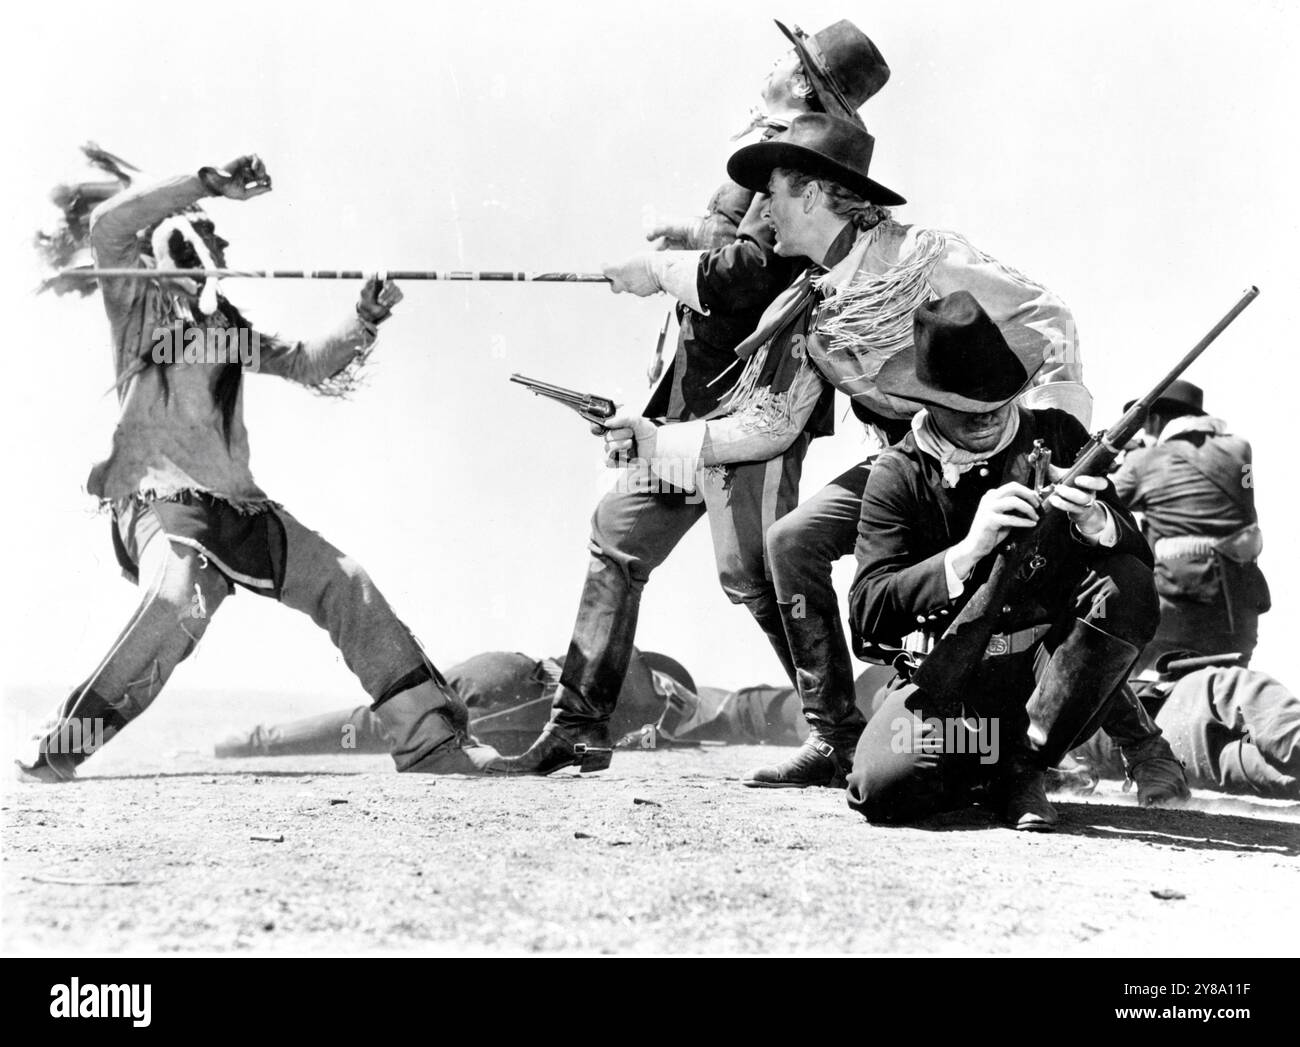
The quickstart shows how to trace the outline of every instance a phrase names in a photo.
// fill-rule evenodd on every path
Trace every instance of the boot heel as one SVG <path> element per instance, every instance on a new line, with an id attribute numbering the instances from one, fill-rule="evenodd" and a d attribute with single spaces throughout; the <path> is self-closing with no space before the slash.
<path id="1" fill-rule="evenodd" d="M 607 769 L 612 763 L 613 748 L 591 746 L 584 743 L 575 743 L 573 750 L 580 773 L 592 773 Z"/>

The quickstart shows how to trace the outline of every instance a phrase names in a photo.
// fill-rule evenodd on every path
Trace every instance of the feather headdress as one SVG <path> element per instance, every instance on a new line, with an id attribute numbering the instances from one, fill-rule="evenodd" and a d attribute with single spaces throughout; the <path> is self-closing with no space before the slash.
<path id="1" fill-rule="evenodd" d="M 139 171 L 134 165 L 106 151 L 93 142 L 88 142 L 80 148 L 93 171 L 83 179 L 59 184 L 51 191 L 50 200 L 61 211 L 61 220 L 52 231 L 41 231 L 36 234 L 35 245 L 46 264 L 55 270 L 89 267 L 93 265 L 89 247 L 89 226 L 91 213 L 99 204 L 129 187 Z M 59 295 L 75 292 L 84 296 L 93 293 L 97 286 L 94 281 L 53 277 L 43 282 L 39 290 L 53 289 Z"/>

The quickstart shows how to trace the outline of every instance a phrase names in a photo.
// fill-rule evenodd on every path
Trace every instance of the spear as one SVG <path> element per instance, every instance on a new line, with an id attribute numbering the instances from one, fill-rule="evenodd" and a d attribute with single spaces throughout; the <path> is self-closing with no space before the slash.
<path id="1" fill-rule="evenodd" d="M 209 269 L 101 268 L 74 268 L 58 271 L 47 283 L 68 279 L 113 278 L 136 279 L 178 278 L 261 279 L 359 280 L 369 277 L 370 272 L 358 270 L 257 270 Z M 383 273 L 388 279 L 406 281 L 556 282 L 583 283 L 609 283 L 611 279 L 599 273 L 583 272 L 545 272 L 470 270 L 388 270 Z"/>

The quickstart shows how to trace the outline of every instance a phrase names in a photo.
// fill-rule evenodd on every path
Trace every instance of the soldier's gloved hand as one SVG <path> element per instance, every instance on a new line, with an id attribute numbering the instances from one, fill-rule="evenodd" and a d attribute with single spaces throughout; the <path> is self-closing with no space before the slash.
<path id="1" fill-rule="evenodd" d="M 270 191 L 272 187 L 271 180 L 263 162 L 255 153 L 236 158 L 222 167 L 202 167 L 197 174 L 210 195 L 237 200 L 246 200 Z"/>
<path id="2" fill-rule="evenodd" d="M 600 424 L 592 424 L 592 432 L 605 437 L 606 464 L 610 467 L 617 467 L 626 458 L 637 457 L 647 459 L 653 457 L 657 428 L 652 421 L 640 415 L 616 414 Z"/>
<path id="3" fill-rule="evenodd" d="M 1108 482 L 1104 477 L 1078 476 L 1070 486 L 1061 485 L 1059 481 L 1047 497 L 1048 502 L 1069 515 L 1072 525 L 1083 534 L 1098 534 L 1110 519 L 1107 510 L 1098 502 L 1097 494 L 1106 489 Z M 1065 475 L 1065 470 L 1051 466 L 1050 471 L 1052 481 L 1057 482 Z"/>
<path id="4" fill-rule="evenodd" d="M 602 273 L 612 281 L 612 290 L 615 294 L 629 292 L 640 297 L 645 297 L 661 292 L 662 288 L 653 270 L 651 263 L 652 255 L 646 254 L 639 254 L 621 263 L 603 266 Z"/>
<path id="5" fill-rule="evenodd" d="M 977 563 L 996 548 L 1013 529 L 1032 528 L 1039 519 L 1040 499 L 1036 493 L 1020 483 L 1010 482 L 983 494 L 969 532 L 954 548 L 951 562 L 959 577 L 967 577 Z"/>
<path id="6" fill-rule="evenodd" d="M 357 314 L 372 324 L 379 324 L 390 315 L 392 309 L 404 296 L 397 284 L 387 279 L 386 272 L 377 272 L 369 276 L 361 291 L 357 306 Z"/>

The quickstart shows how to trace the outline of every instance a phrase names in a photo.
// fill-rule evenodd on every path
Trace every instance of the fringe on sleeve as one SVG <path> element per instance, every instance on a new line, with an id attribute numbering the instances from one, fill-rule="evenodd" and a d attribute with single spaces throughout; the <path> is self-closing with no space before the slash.
<path id="1" fill-rule="evenodd" d="M 347 399 L 366 385 L 371 373 L 365 369 L 376 343 L 371 345 L 359 351 L 343 368 L 321 381 L 309 387 L 314 394 L 326 398 Z"/>
<path id="2" fill-rule="evenodd" d="M 935 295 L 929 276 L 948 247 L 946 236 L 935 230 L 920 230 L 913 249 L 881 275 L 860 269 L 850 282 L 827 300 L 825 316 L 818 324 L 818 333 L 829 355 L 841 354 L 862 363 L 862 374 L 855 377 L 871 379 L 891 356 L 912 344 L 914 313 L 919 306 Z"/>

